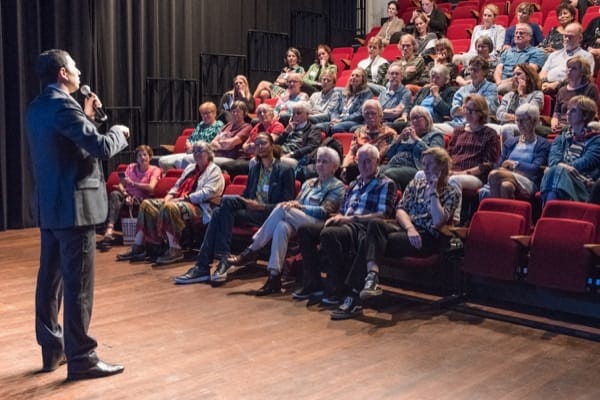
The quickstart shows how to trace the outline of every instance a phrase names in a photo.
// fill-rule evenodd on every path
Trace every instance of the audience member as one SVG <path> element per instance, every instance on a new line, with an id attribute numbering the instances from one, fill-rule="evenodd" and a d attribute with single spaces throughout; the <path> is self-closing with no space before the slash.
<path id="1" fill-rule="evenodd" d="M 416 26 L 418 31 L 418 18 L 424 16 L 428 21 L 429 28 L 436 36 L 436 38 L 445 36 L 448 28 L 448 18 L 443 11 L 438 8 L 435 0 L 421 0 L 420 3 L 421 7 L 413 11 L 410 22 Z"/>
<path id="2" fill-rule="evenodd" d="M 378 100 L 383 110 L 383 121 L 387 124 L 392 124 L 398 119 L 406 120 L 406 116 L 410 105 L 411 97 L 411 92 L 402 83 L 402 67 L 396 62 L 392 63 L 387 72 L 388 82 L 385 88 L 378 97 Z"/>
<path id="3" fill-rule="evenodd" d="M 356 129 L 348 152 L 342 161 L 341 178 L 345 183 L 349 183 L 356 179 L 359 173 L 358 158 L 358 150 L 367 143 L 375 146 L 381 156 L 385 155 L 389 146 L 393 141 L 397 135 L 395 130 L 383 124 L 383 110 L 380 104 L 377 100 L 372 99 L 366 101 L 362 107 L 362 113 L 365 124 Z"/>
<path id="4" fill-rule="evenodd" d="M 456 187 L 448 183 L 448 177 L 451 161 L 447 152 L 442 148 L 430 148 L 423 153 L 422 161 L 424 172 L 422 177 L 413 179 L 408 185 L 396 207 L 395 221 L 391 222 L 378 219 L 369 220 L 345 280 L 346 291 L 343 303 L 331 313 L 331 319 L 340 320 L 352 318 L 362 313 L 361 301 L 382 294 L 382 290 L 379 284 L 379 268 L 385 256 L 398 257 L 433 254 L 442 251 L 447 243 L 446 237 L 439 231 L 449 224 L 460 202 L 461 194 Z"/>
<path id="5" fill-rule="evenodd" d="M 456 91 L 456 87 L 450 85 L 450 73 L 448 69 L 445 65 L 436 65 L 429 72 L 430 76 L 429 83 L 427 84 L 417 92 L 411 105 L 411 107 L 418 105 L 422 106 L 427 109 L 434 123 L 440 123 L 445 122 L 451 119 L 450 112 L 454 95 Z"/>
<path id="6" fill-rule="evenodd" d="M 389 64 L 387 60 L 380 56 L 380 54 L 383 49 L 383 43 L 379 37 L 373 37 L 369 40 L 368 47 L 368 52 L 369 56 L 365 59 L 360 61 L 357 66 L 365 70 L 367 77 L 367 84 L 375 96 L 378 96 L 384 89 L 384 83 L 385 77 Z"/>
<path id="7" fill-rule="evenodd" d="M 493 74 L 498 61 L 497 57 L 491 55 L 493 48 L 493 42 L 488 36 L 481 36 L 475 41 L 477 55 L 481 57 L 488 62 L 489 66 L 487 74 L 484 78 L 491 82 L 495 82 L 494 79 Z M 456 78 L 457 85 L 461 87 L 471 83 L 471 79 L 470 68 L 467 67 L 470 62 L 465 63 L 465 67 Z"/>
<path id="8" fill-rule="evenodd" d="M 417 46 L 417 42 L 414 36 L 409 34 L 403 34 L 398 45 L 401 52 L 401 56 L 397 62 L 401 67 L 402 69 L 403 84 L 412 84 L 416 83 L 422 72 L 425 65 L 424 59 L 416 52 Z"/>
<path id="9" fill-rule="evenodd" d="M 225 92 L 220 101 L 219 108 L 219 114 L 217 118 L 224 123 L 231 122 L 231 117 L 230 112 L 234 102 L 239 101 L 243 102 L 245 105 L 248 113 L 254 113 L 255 109 L 255 100 L 250 91 L 247 78 L 243 75 L 237 75 L 233 81 L 234 89 Z"/>
<path id="10" fill-rule="evenodd" d="M 565 35 L 567 26 L 576 21 L 576 12 L 575 8 L 567 3 L 563 2 L 556 7 L 556 14 L 559 22 L 558 26 L 552 28 L 545 39 L 538 45 L 547 53 L 551 53 L 557 50 L 563 49 L 564 45 L 564 39 L 563 35 Z"/>
<path id="11" fill-rule="evenodd" d="M 192 218 L 201 217 L 203 224 L 207 224 L 213 215 L 212 201 L 223 193 L 225 183 L 220 168 L 212 162 L 214 156 L 210 145 L 203 141 L 193 144 L 193 153 L 195 164 L 188 165 L 181 176 L 163 199 L 146 199 L 141 203 L 137 219 L 137 228 L 134 243 L 127 252 L 117 255 L 117 261 L 143 261 L 146 257 L 146 243 L 161 247 L 165 239 L 169 245 L 165 253 L 157 258 L 156 263 L 160 265 L 169 264 L 182 260 L 184 256 L 180 243 L 181 235 L 186 226 Z"/>
<path id="12" fill-rule="evenodd" d="M 257 292 L 257 297 L 281 292 L 281 273 L 288 246 L 288 241 L 300 226 L 326 220 L 330 216 L 337 212 L 344 194 L 344 184 L 334 176 L 340 164 L 340 159 L 336 151 L 328 147 L 319 147 L 317 151 L 316 171 L 318 176 L 308 180 L 303 184 L 300 192 L 295 200 L 287 201 L 278 204 L 253 237 L 252 243 L 240 254 L 229 258 L 228 263 L 233 266 L 240 266 L 256 259 L 258 255 L 258 251 L 271 242 L 271 249 L 268 265 L 269 277 L 267 281 Z"/>
<path id="13" fill-rule="evenodd" d="M 595 101 L 585 96 L 578 95 L 569 100 L 567 113 L 568 125 L 559 136 L 555 138 L 552 144 L 548 160 L 548 167 L 543 176 L 540 187 L 543 203 L 557 199 L 564 200 L 587 201 L 593 184 L 600 176 L 600 135 L 598 131 L 588 128 L 588 124 L 595 119 L 598 109 Z"/>
<path id="14" fill-rule="evenodd" d="M 308 94 L 312 94 L 316 91 L 321 89 L 321 78 L 325 72 L 330 72 L 337 76 L 337 67 L 331 56 L 332 49 L 327 44 L 318 44 L 316 51 L 316 58 L 315 63 L 313 63 L 303 77 L 302 90 Z"/>
<path id="15" fill-rule="evenodd" d="M 350 132 L 362 123 L 361 107 L 365 101 L 373 97 L 367 85 L 366 73 L 362 68 L 358 68 L 352 71 L 350 78 L 342 93 L 342 98 L 338 105 L 338 109 L 332 114 L 330 123 L 331 127 L 331 132 Z"/>
<path id="16" fill-rule="evenodd" d="M 343 291 L 343 276 L 355 254 L 359 243 L 363 240 L 368 222 L 374 219 L 388 218 L 392 216 L 396 197 L 396 190 L 394 182 L 378 172 L 380 154 L 376 147 L 370 144 L 365 144 L 358 151 L 359 176 L 347 189 L 339 212 L 327 219 L 324 223 L 308 224 L 299 228 L 297 234 L 303 259 L 303 288 L 294 292 L 293 299 L 303 300 L 313 296 L 323 295 L 323 291 L 320 274 L 322 269 L 326 272 L 325 285 L 325 294 L 320 301 L 326 305 L 338 305 Z"/>
<path id="17" fill-rule="evenodd" d="M 311 108 L 309 120 L 322 131 L 327 132 L 329 131 L 331 118 L 332 114 L 338 109 L 342 100 L 342 95 L 340 90 L 336 90 L 336 75 L 327 70 L 321 77 L 321 91 L 316 92 L 311 95 L 309 101 Z"/>
<path id="18" fill-rule="evenodd" d="M 383 45 L 387 45 L 392 43 L 392 36 L 402 31 L 404 27 L 404 23 L 403 19 L 398 17 L 398 3 L 395 1 L 388 1 L 387 6 L 388 19 L 381 27 L 381 28 L 377 34 L 377 37 L 381 38 Z"/>
<path id="19" fill-rule="evenodd" d="M 287 82 L 288 74 L 291 73 L 304 74 L 304 68 L 300 65 L 301 61 L 301 55 L 299 50 L 293 47 L 289 47 L 286 53 L 285 65 L 279 75 L 273 83 L 266 81 L 262 81 L 258 84 L 253 96 L 257 98 L 261 98 L 278 97 L 286 92 Z"/>
<path id="20" fill-rule="evenodd" d="M 515 45 L 502 53 L 494 73 L 494 78 L 497 85 L 498 93 L 502 95 L 511 90 L 512 86 L 512 76 L 514 66 L 518 64 L 530 64 L 538 72 L 543 65 L 545 57 L 543 50 L 537 47 L 531 46 L 531 27 L 525 23 L 520 23 L 516 25 L 516 30 L 514 34 L 514 38 Z"/>
<path id="21" fill-rule="evenodd" d="M 524 2 L 517 7 L 516 13 L 517 19 L 517 24 L 506 28 L 504 43 L 503 49 L 506 50 L 516 45 L 517 41 L 515 40 L 516 32 L 519 24 L 526 24 L 530 29 L 530 41 L 532 46 L 538 46 L 544 39 L 542 30 L 538 24 L 530 22 L 530 18 L 534 11 L 536 6 L 532 3 Z"/>
<path id="22" fill-rule="evenodd" d="M 181 168 L 182 162 L 192 154 L 193 146 L 196 143 L 202 141 L 210 143 L 222 128 L 224 125 L 222 121 L 216 119 L 217 108 L 215 104 L 211 102 L 204 102 L 199 107 L 202 121 L 198 123 L 193 133 L 188 138 L 186 141 L 186 149 L 185 153 L 172 154 L 160 157 L 158 161 L 160 167 L 165 171 L 171 168 Z"/>
<path id="23" fill-rule="evenodd" d="M 246 103 L 239 101 L 235 101 L 230 108 L 231 121 L 224 126 L 211 142 L 211 146 L 214 152 L 214 162 L 219 166 L 225 163 L 238 159 L 242 154 L 242 146 L 248 138 L 252 127 L 249 123 L 245 122 L 245 118 L 247 115 Z"/>
<path id="24" fill-rule="evenodd" d="M 421 75 L 417 81 L 418 86 L 424 86 L 430 82 L 430 71 L 435 66 L 446 66 L 449 72 L 449 84 L 453 85 L 458 73 L 458 68 L 452 61 L 454 54 L 453 46 L 450 40 L 443 38 L 435 41 L 434 48 L 434 54 L 431 55 L 432 61 L 427 63 Z"/>
<path id="25" fill-rule="evenodd" d="M 281 95 L 280 95 L 277 103 L 274 108 L 274 112 L 276 117 L 281 123 L 285 125 L 288 123 L 291 116 L 292 109 L 294 104 L 300 101 L 308 101 L 309 97 L 306 93 L 301 91 L 302 83 L 302 75 L 295 73 L 289 73 L 287 79 L 287 90 Z"/>
<path id="26" fill-rule="evenodd" d="M 505 35 L 505 29 L 502 25 L 495 24 L 495 20 L 499 12 L 498 6 L 494 4 L 488 4 L 483 7 L 482 20 L 482 24 L 475 26 L 471 35 L 471 41 L 469 49 L 466 53 L 458 54 L 454 56 L 453 61 L 456 64 L 468 65 L 470 59 L 479 54 L 477 47 L 479 38 L 487 37 L 491 43 L 489 50 L 489 55 L 495 58 L 502 49 Z"/>
<path id="27" fill-rule="evenodd" d="M 226 280 L 230 265 L 227 261 L 229 254 L 233 227 L 235 222 L 242 222 L 258 226 L 262 225 L 276 204 L 294 199 L 294 176 L 291 168 L 279 162 L 271 135 L 264 133 L 259 133 L 255 141 L 257 162 L 249 171 L 247 186 L 241 196 L 224 196 L 219 207 L 215 210 L 212 218 L 208 226 L 195 264 L 184 274 L 175 278 L 175 284 L 186 284 L 204 282 L 211 280 L 215 283 L 220 283 Z M 210 265 L 216 257 L 219 261 L 217 268 L 211 278 L 210 271 Z"/>

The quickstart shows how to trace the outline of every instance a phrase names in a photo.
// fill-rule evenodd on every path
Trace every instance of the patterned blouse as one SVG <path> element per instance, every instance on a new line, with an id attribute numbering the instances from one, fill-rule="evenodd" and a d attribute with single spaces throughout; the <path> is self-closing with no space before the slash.
<path id="1" fill-rule="evenodd" d="M 196 127 L 194 131 L 187 140 L 193 144 L 200 141 L 204 141 L 210 143 L 223 127 L 224 125 L 222 121 L 216 120 L 212 125 L 208 126 L 204 122 L 200 122 Z"/>
<path id="2" fill-rule="evenodd" d="M 426 231 L 436 237 L 439 235 L 438 231 L 434 226 L 433 220 L 431 214 L 431 196 L 426 195 L 427 180 L 424 176 L 423 178 L 414 178 L 406 187 L 402 198 L 397 205 L 397 209 L 402 209 L 409 215 L 412 222 L 416 229 L 421 232 Z M 444 218 L 447 222 L 452 218 L 461 198 L 461 193 L 455 186 L 447 184 L 443 190 L 439 195 L 439 200 L 444 210 Z"/>

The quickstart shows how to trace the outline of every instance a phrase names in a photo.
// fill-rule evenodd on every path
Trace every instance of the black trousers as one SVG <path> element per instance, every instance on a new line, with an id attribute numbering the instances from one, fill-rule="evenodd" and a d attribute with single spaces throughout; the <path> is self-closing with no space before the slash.
<path id="1" fill-rule="evenodd" d="M 95 351 L 97 341 L 88 335 L 88 330 L 92 313 L 94 292 L 95 230 L 93 226 L 66 229 L 41 229 L 41 249 L 40 266 L 37 279 L 36 296 L 36 336 L 44 355 L 59 355 L 64 351 L 70 367 L 85 368 L 95 364 L 98 360 Z M 64 332 L 58 321 L 58 315 L 64 293 Z"/>

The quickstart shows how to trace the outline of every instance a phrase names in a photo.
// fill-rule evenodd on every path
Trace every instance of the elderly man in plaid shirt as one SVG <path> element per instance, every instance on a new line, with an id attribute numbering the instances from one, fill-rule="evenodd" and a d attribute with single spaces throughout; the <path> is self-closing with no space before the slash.
<path id="1" fill-rule="evenodd" d="M 377 218 L 389 218 L 393 217 L 396 194 L 396 186 L 394 182 L 378 172 L 379 150 L 371 144 L 363 144 L 357 153 L 359 173 L 358 178 L 350 184 L 339 212 L 322 223 L 308 225 L 300 228 L 297 233 L 303 259 L 304 287 L 293 294 L 294 299 L 303 300 L 313 296 L 323 296 L 321 302 L 326 305 L 338 305 L 346 290 L 343 283 L 352 259 L 365 235 L 368 221 Z M 320 273 L 322 269 L 327 275 L 324 281 L 325 293 L 323 293 Z M 320 251 L 316 250 L 320 242 Z"/>

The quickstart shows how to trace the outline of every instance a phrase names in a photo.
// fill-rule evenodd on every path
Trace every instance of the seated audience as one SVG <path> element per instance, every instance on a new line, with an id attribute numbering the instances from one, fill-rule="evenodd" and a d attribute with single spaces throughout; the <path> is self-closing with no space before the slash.
<path id="1" fill-rule="evenodd" d="M 471 94 L 479 94 L 485 98 L 488 106 L 489 112 L 495 115 L 498 105 L 498 95 L 496 85 L 486 79 L 489 69 L 489 64 L 483 57 L 475 56 L 469 63 L 469 67 L 471 79 L 471 83 L 464 86 L 455 92 L 452 102 L 452 106 L 450 110 L 451 121 L 447 123 L 435 123 L 436 129 L 440 130 L 444 133 L 448 134 L 452 132 L 455 127 L 463 126 L 466 121 L 466 111 L 463 104 L 465 97 Z"/>
<path id="2" fill-rule="evenodd" d="M 341 132 L 350 132 L 362 123 L 361 107 L 365 101 L 372 98 L 372 94 L 367 85 L 366 73 L 362 68 L 358 68 L 352 71 L 350 78 L 346 86 L 342 92 L 342 98 L 337 108 L 332 115 L 330 124 L 332 133 Z"/>
<path id="3" fill-rule="evenodd" d="M 383 119 L 383 109 L 377 100 L 372 99 L 366 101 L 362 107 L 362 113 L 365 124 L 360 126 L 355 130 L 349 150 L 342 161 L 341 178 L 345 183 L 350 183 L 355 179 L 359 173 L 359 169 L 357 156 L 360 148 L 367 143 L 373 145 L 377 148 L 380 155 L 384 156 L 389 146 L 396 137 L 396 131 L 382 123 Z"/>
<path id="4" fill-rule="evenodd" d="M 365 70 L 369 87 L 375 96 L 378 96 L 384 89 L 384 85 L 385 77 L 389 64 L 387 60 L 380 56 L 380 54 L 383 49 L 383 43 L 379 37 L 375 36 L 370 39 L 368 45 L 368 56 L 366 59 L 359 61 L 357 66 Z"/>
<path id="5" fill-rule="evenodd" d="M 258 251 L 272 241 L 268 265 L 269 277 L 267 281 L 257 292 L 257 297 L 281 292 L 281 273 L 288 246 L 288 241 L 295 233 L 299 227 L 323 221 L 338 211 L 341 202 L 345 191 L 343 183 L 334 176 L 340 164 L 340 159 L 336 151 L 328 147 L 319 147 L 317 153 L 316 169 L 318 177 L 307 180 L 303 185 L 300 192 L 295 200 L 287 201 L 278 204 L 254 236 L 252 242 L 241 254 L 229 258 L 228 263 L 236 267 L 257 259 Z"/>
<path id="6" fill-rule="evenodd" d="M 417 105 L 410 110 L 410 125 L 403 130 L 394 140 L 385 153 L 383 158 L 389 161 L 380 167 L 383 173 L 394 181 L 399 188 L 403 191 L 406 186 L 414 177 L 418 170 L 422 169 L 421 160 L 421 153 L 431 147 L 444 147 L 444 139 L 442 133 L 433 129 L 433 123 L 431 115 L 426 107 Z"/>
<path id="7" fill-rule="evenodd" d="M 402 31 L 404 27 L 404 22 L 402 18 L 398 17 L 398 12 L 399 10 L 397 1 L 388 1 L 387 6 L 388 20 L 382 25 L 380 30 L 378 31 L 377 35 L 382 41 L 383 45 L 387 45 L 391 43 L 392 36 Z"/>
<path id="8" fill-rule="evenodd" d="M 414 19 L 415 28 L 416 28 L 414 36 L 416 43 L 415 52 L 424 58 L 432 54 L 434 50 L 433 47 L 438 37 L 436 33 L 429 31 L 429 20 L 427 16 L 421 13 Z"/>
<path id="9" fill-rule="evenodd" d="M 102 240 L 99 244 L 99 249 L 105 251 L 109 249 L 114 240 L 113 234 L 114 226 L 118 219 L 121 209 L 125 206 L 132 208 L 139 205 L 143 200 L 152 196 L 157 183 L 161 176 L 162 172 L 160 168 L 149 164 L 153 154 L 152 149 L 146 145 L 140 145 L 135 150 L 136 161 L 128 165 L 125 171 L 119 175 L 120 181 L 116 188 L 109 193 L 109 207 L 107 223 L 107 227 Z"/>
<path id="10" fill-rule="evenodd" d="M 566 26 L 563 36 L 564 40 L 564 47 L 560 50 L 552 52 L 548 57 L 541 70 L 540 77 L 542 80 L 542 90 L 548 94 L 555 94 L 566 79 L 567 71 L 567 61 L 575 56 L 581 56 L 589 62 L 593 72 L 594 68 L 594 57 L 589 53 L 581 48 L 582 34 L 582 29 L 580 23 L 572 23 Z"/>
<path id="11" fill-rule="evenodd" d="M 246 103 L 239 101 L 235 101 L 232 105 L 230 109 L 231 118 L 230 122 L 226 124 L 212 141 L 211 146 L 214 152 L 214 163 L 220 166 L 224 163 L 238 159 L 242 154 L 242 146 L 248 138 L 252 127 L 249 123 L 245 122 L 245 118 L 247 115 Z"/>
<path id="12" fill-rule="evenodd" d="M 583 36 L 583 46 L 588 52 L 594 56 L 595 61 L 595 65 L 600 65 L 600 15 L 591 21 L 585 29 Z M 596 72 L 594 69 L 594 76 Z"/>
<path id="13" fill-rule="evenodd" d="M 517 29 L 519 24 L 524 24 L 528 26 L 531 33 L 530 41 L 532 46 L 538 46 L 544 39 L 542 30 L 538 24 L 530 22 L 530 18 L 534 11 L 536 6 L 532 3 L 522 2 L 517 8 L 516 12 L 517 20 L 517 24 L 509 27 L 506 29 L 503 49 L 506 50 L 513 47 L 518 43 L 515 39 Z"/>
<path id="14" fill-rule="evenodd" d="M 477 55 L 481 57 L 489 63 L 489 69 L 485 78 L 491 82 L 495 82 L 494 80 L 493 73 L 497 64 L 498 60 L 496 56 L 492 56 L 493 44 L 492 40 L 486 36 L 480 36 L 475 43 Z M 470 62 L 464 63 L 465 67 L 456 78 L 456 84 L 461 87 L 471 83 L 471 79 L 470 68 L 467 67 Z"/>
<path id="15" fill-rule="evenodd" d="M 551 53 L 557 50 L 563 49 L 564 45 L 564 39 L 563 35 L 565 35 L 567 26 L 576 21 L 576 12 L 575 8 L 567 3 L 563 2 L 556 7 L 556 14 L 559 21 L 559 25 L 552 28 L 545 39 L 538 45 L 547 53 Z"/>
<path id="16" fill-rule="evenodd" d="M 239 101 L 243 102 L 245 105 L 248 113 L 254 113 L 255 109 L 255 100 L 250 91 L 247 78 L 243 75 L 237 75 L 234 79 L 233 83 L 234 85 L 233 89 L 225 92 L 220 101 L 219 108 L 219 114 L 217 118 L 223 122 L 226 123 L 231 121 L 231 117 L 230 112 L 234 102 Z"/>
<path id="17" fill-rule="evenodd" d="M 600 103 L 600 95 L 597 85 L 592 81 L 591 68 L 589 62 L 580 56 L 571 57 L 567 62 L 567 84 L 561 87 L 558 91 L 555 101 L 554 110 L 551 121 L 551 130 L 555 133 L 561 132 L 567 125 L 568 112 L 568 104 L 570 99 L 581 94 L 595 101 L 598 106 Z"/>
<path id="18" fill-rule="evenodd" d="M 569 100 L 567 113 L 568 125 L 559 136 L 555 138 L 552 144 L 548 160 L 548 167 L 543 176 L 540 187 L 543 202 L 557 199 L 564 200 L 587 201 L 594 181 L 600 177 L 600 135 L 598 131 L 588 128 L 588 124 L 596 118 L 598 109 L 595 101 L 585 96 L 578 95 Z"/>
<path id="19" fill-rule="evenodd" d="M 428 62 L 417 82 L 418 86 L 423 86 L 429 83 L 430 73 L 431 69 L 435 66 L 440 66 L 442 65 L 448 68 L 449 72 L 449 84 L 454 85 L 458 72 L 458 68 L 452 61 L 454 54 L 452 43 L 447 38 L 435 40 L 434 53 L 431 55 L 432 61 Z"/>
<path id="20" fill-rule="evenodd" d="M 406 116 L 410 105 L 411 97 L 411 92 L 402 83 L 402 67 L 396 62 L 392 63 L 387 72 L 388 83 L 378 97 L 378 100 L 383 110 L 383 121 L 387 124 L 392 124 L 398 119 L 406 120 Z"/>
<path id="21" fill-rule="evenodd" d="M 331 313 L 331 320 L 342 320 L 352 318 L 362 313 L 361 301 L 382 294 L 382 290 L 379 283 L 379 268 L 385 256 L 400 257 L 432 254 L 443 251 L 447 242 L 446 237 L 439 231 L 449 224 L 460 203 L 461 193 L 456 187 L 448 183 L 448 177 L 451 161 L 447 152 L 442 148 L 430 148 L 423 153 L 422 161 L 424 172 L 422 177 L 413 179 L 408 185 L 396 207 L 395 221 L 391 222 L 380 219 L 372 219 L 368 223 L 345 279 L 345 297 L 343 303 Z"/>
<path id="22" fill-rule="evenodd" d="M 528 103 L 537 106 L 540 111 L 543 109 L 544 101 L 544 96 L 541 90 L 540 81 L 538 74 L 529 64 L 519 64 L 514 67 L 512 80 L 513 82 L 512 90 L 504 95 L 496 113 L 497 122 L 503 127 L 497 126 L 493 126 L 498 131 L 502 131 L 503 135 L 515 136 L 513 132 L 517 129 L 516 122 L 516 110 L 520 105 Z"/>
<path id="23" fill-rule="evenodd" d="M 330 46 L 323 44 L 319 44 L 316 50 L 316 58 L 315 63 L 313 63 L 303 77 L 302 90 L 308 94 L 312 94 L 316 91 L 321 89 L 321 78 L 325 72 L 330 72 L 337 76 L 337 67 L 331 56 L 331 50 Z"/>
<path id="24" fill-rule="evenodd" d="M 295 73 L 289 73 L 287 79 L 287 89 L 279 98 L 274 108 L 275 116 L 282 124 L 286 125 L 290 119 L 292 110 L 294 104 L 300 101 L 308 101 L 309 97 L 306 93 L 301 91 L 302 79 L 302 75 Z"/>
<path id="25" fill-rule="evenodd" d="M 213 152 L 208 143 L 201 141 L 193 144 L 193 152 L 195 164 L 190 164 L 184 171 L 181 176 L 163 199 L 146 199 L 141 203 L 137 219 L 137 228 L 134 243 L 127 252 L 117 255 L 117 261 L 129 260 L 134 261 L 144 260 L 146 256 L 146 244 L 161 246 L 166 239 L 168 248 L 164 254 L 156 259 L 156 263 L 160 265 L 172 263 L 182 260 L 184 256 L 180 244 L 181 235 L 186 225 L 192 218 L 201 217 L 203 224 L 208 224 L 213 214 L 212 201 L 223 193 L 225 183 L 223 176 L 218 166 L 212 162 L 213 158 Z"/>
<path id="26" fill-rule="evenodd" d="M 284 127 L 282 124 L 274 119 L 274 112 L 272 107 L 264 103 L 257 106 L 257 124 L 251 130 L 247 139 L 243 144 L 239 157 L 235 160 L 221 161 L 220 166 L 223 171 L 228 173 L 232 177 L 239 175 L 247 175 L 249 167 L 249 160 L 255 156 L 256 148 L 255 141 L 258 134 L 263 132 L 271 135 L 272 139 L 276 140 L 281 133 L 283 133 Z"/>
<path id="27" fill-rule="evenodd" d="M 363 240 L 368 222 L 374 219 L 383 219 L 392 217 L 396 195 L 396 187 L 392 180 L 379 173 L 378 169 L 380 154 L 376 147 L 370 144 L 365 144 L 357 152 L 359 176 L 347 189 L 339 212 L 320 223 L 304 225 L 298 229 L 297 235 L 303 260 L 303 287 L 292 294 L 295 300 L 303 300 L 313 296 L 323 296 L 321 302 L 325 305 L 338 305 L 343 291 L 343 280 L 350 261 L 356 253 L 359 243 Z M 327 273 L 324 282 L 325 295 L 321 281 L 321 270 Z"/>
<path id="28" fill-rule="evenodd" d="M 175 284 L 187 284 L 211 281 L 215 283 L 222 283 L 227 279 L 227 275 L 230 265 L 227 261 L 229 254 L 233 226 L 237 222 L 258 226 L 262 225 L 277 204 L 294 199 L 294 176 L 291 168 L 279 162 L 271 135 L 264 133 L 259 133 L 255 141 L 257 162 L 249 171 L 247 186 L 241 196 L 224 196 L 219 207 L 214 211 L 213 216 L 208 226 L 195 264 L 184 274 L 175 278 Z M 211 264 L 216 257 L 219 261 L 217 268 L 211 278 L 210 269 Z"/>
<path id="29" fill-rule="evenodd" d="M 403 34 L 398 44 L 401 54 L 397 62 L 402 67 L 402 84 L 415 84 L 420 76 L 425 66 L 425 60 L 416 52 L 417 46 L 417 42 L 414 36 L 409 34 Z"/>
<path id="30" fill-rule="evenodd" d="M 483 37 L 487 37 L 491 44 L 489 51 L 489 56 L 496 58 L 498 54 L 502 49 L 505 35 L 505 29 L 502 25 L 495 24 L 495 20 L 499 12 L 498 6 L 494 4 L 488 4 L 483 7 L 482 24 L 475 26 L 471 35 L 471 41 L 469 50 L 465 53 L 455 55 L 453 61 L 456 65 L 460 64 L 467 65 L 471 58 L 477 55 L 481 55 L 477 48 L 478 40 Z"/>
<path id="31" fill-rule="evenodd" d="M 289 47 L 286 53 L 285 65 L 279 75 L 273 83 L 266 81 L 261 81 L 258 85 L 252 97 L 261 98 L 278 97 L 286 92 L 288 74 L 291 73 L 304 74 L 304 68 L 300 65 L 301 61 L 301 55 L 299 50 L 293 47 Z"/>
<path id="32" fill-rule="evenodd" d="M 516 25 L 515 37 L 514 41 L 515 45 L 509 48 L 501 54 L 499 61 L 494 73 L 494 79 L 498 87 L 498 94 L 503 94 L 511 90 L 512 86 L 512 77 L 514 66 L 518 64 L 530 64 L 537 72 L 541 69 L 543 65 L 545 57 L 543 50 L 531 45 L 531 27 L 525 23 L 520 23 Z"/>
<path id="33" fill-rule="evenodd" d="M 341 91 L 336 89 L 336 75 L 329 71 L 326 71 L 321 78 L 321 90 L 316 92 L 311 95 L 309 101 L 311 108 L 309 120 L 318 127 L 322 131 L 328 132 L 330 127 L 331 115 L 339 108 L 342 97 Z"/>
<path id="34" fill-rule="evenodd" d="M 217 108 L 215 104 L 211 102 L 205 102 L 200 105 L 199 110 L 202 120 L 196 127 L 193 133 L 188 138 L 186 141 L 186 153 L 173 154 L 160 157 L 158 161 L 160 167 L 165 171 L 171 168 L 182 168 L 182 162 L 190 155 L 192 155 L 193 145 L 198 142 L 202 141 L 210 143 L 213 139 L 223 127 L 224 125 L 222 121 L 216 119 Z"/>
<path id="35" fill-rule="evenodd" d="M 451 119 L 450 112 L 454 95 L 456 91 L 456 87 L 450 85 L 450 73 L 448 69 L 445 65 L 436 65 L 429 72 L 430 76 L 429 81 L 426 85 L 417 92 L 411 105 L 418 105 L 422 106 L 428 110 L 434 123 L 442 123 Z"/>
<path id="36" fill-rule="evenodd" d="M 487 185 L 479 191 L 480 198 L 489 197 L 516 199 L 514 198 L 530 199 L 538 189 L 542 174 L 542 168 L 547 165 L 550 143 L 543 137 L 536 135 L 536 127 L 539 122 L 540 111 L 536 104 L 524 103 L 516 109 L 516 121 L 520 135 L 516 137 L 511 135 L 506 137 L 502 142 L 503 151 L 495 169 L 490 172 Z"/>
<path id="37" fill-rule="evenodd" d="M 275 144 L 279 145 L 282 153 L 280 161 L 294 169 L 298 164 L 301 159 L 309 154 L 318 147 L 321 142 L 321 130 L 309 121 L 310 104 L 306 101 L 298 101 L 293 107 L 293 114 L 288 125 L 282 134 L 275 140 Z"/>
<path id="38" fill-rule="evenodd" d="M 418 23 L 417 21 L 419 17 L 425 17 L 428 22 L 428 27 L 430 31 L 436 35 L 436 38 L 445 36 L 447 31 L 448 23 L 449 23 L 448 18 L 443 11 L 438 8 L 435 0 L 420 0 L 420 7 L 413 12 L 410 22 L 415 25 L 418 31 Z"/>

